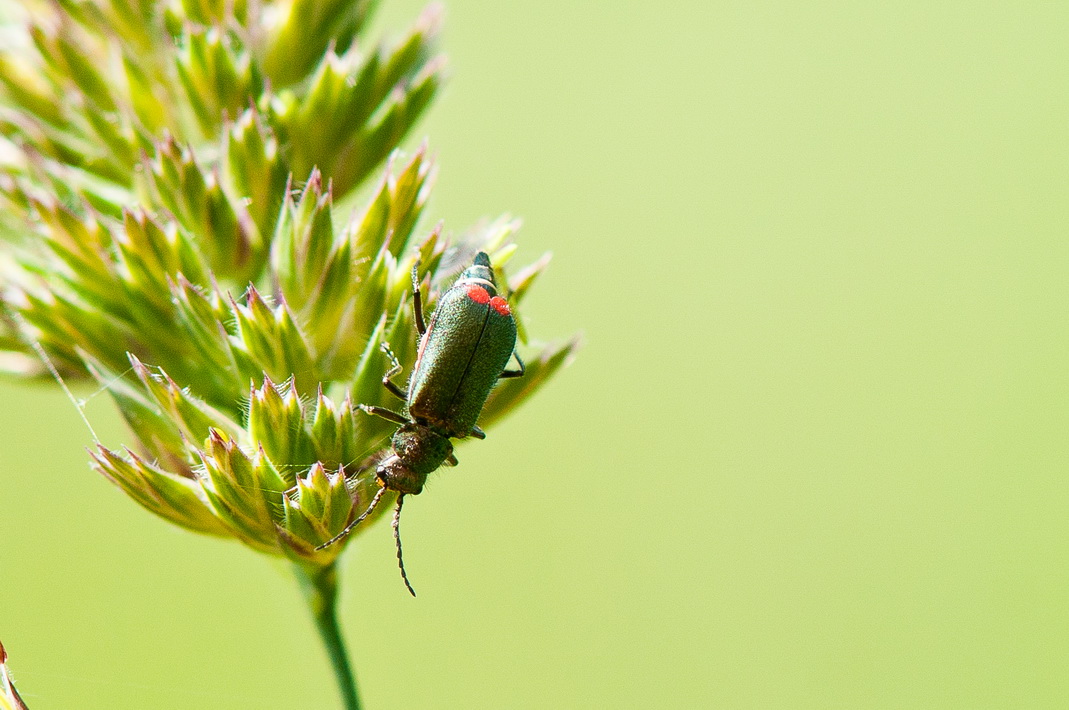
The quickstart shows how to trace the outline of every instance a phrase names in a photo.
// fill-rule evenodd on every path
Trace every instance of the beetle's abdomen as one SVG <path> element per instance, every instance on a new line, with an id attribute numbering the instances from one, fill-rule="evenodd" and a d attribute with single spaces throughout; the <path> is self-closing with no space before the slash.
<path id="1" fill-rule="evenodd" d="M 508 362 L 516 343 L 516 328 L 514 319 L 504 299 L 490 294 L 482 285 L 461 282 L 448 290 L 441 298 L 420 347 L 420 351 L 410 384 L 408 409 L 412 417 L 425 420 L 453 437 L 464 437 L 469 435 L 491 390 Z"/>

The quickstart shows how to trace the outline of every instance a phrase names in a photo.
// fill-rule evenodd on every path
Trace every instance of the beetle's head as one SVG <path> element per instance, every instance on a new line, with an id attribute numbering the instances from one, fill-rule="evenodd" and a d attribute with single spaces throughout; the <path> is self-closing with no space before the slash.
<path id="1" fill-rule="evenodd" d="M 413 422 L 409 422 L 398 429 L 392 437 L 393 452 L 378 464 L 376 474 L 384 487 L 406 494 L 420 494 L 428 474 L 441 466 L 452 453 L 453 448 L 449 438 L 438 433 L 426 426 Z"/>

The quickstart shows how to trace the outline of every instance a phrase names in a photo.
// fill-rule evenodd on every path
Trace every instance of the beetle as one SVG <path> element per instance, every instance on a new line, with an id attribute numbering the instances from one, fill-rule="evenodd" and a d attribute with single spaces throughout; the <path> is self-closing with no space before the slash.
<path id="1" fill-rule="evenodd" d="M 414 324 L 421 339 L 416 360 L 406 391 L 392 381 L 403 369 L 387 343 L 380 346 L 392 364 L 381 380 L 386 390 L 405 402 L 405 414 L 374 405 L 358 405 L 367 414 L 379 416 L 399 425 L 391 440 L 392 450 L 376 467 L 376 481 L 380 487 L 366 510 L 318 550 L 338 542 L 374 511 L 387 489 L 399 493 L 392 524 L 402 578 L 411 595 L 416 596 L 404 569 L 398 523 L 405 495 L 419 495 L 429 474 L 443 465 L 457 465 L 451 439 L 486 438 L 476 423 L 493 386 L 501 378 L 521 377 L 526 367 L 516 351 L 517 326 L 506 299 L 498 294 L 498 287 L 488 255 L 481 250 L 448 290 L 440 298 L 429 324 L 425 324 L 417 261 L 412 270 Z M 520 365 L 516 370 L 505 369 L 512 358 Z"/>

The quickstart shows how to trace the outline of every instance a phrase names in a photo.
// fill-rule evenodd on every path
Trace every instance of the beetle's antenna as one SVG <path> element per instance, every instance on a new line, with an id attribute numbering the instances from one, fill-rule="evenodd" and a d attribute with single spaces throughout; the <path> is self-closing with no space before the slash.
<path id="1" fill-rule="evenodd" d="M 397 557 L 402 578 L 406 587 L 414 598 L 416 594 L 407 576 L 403 562 L 402 549 L 401 541 L 399 531 L 399 521 L 403 503 L 404 493 L 398 495 L 398 498 L 392 525 L 397 549 Z"/>
<path id="2" fill-rule="evenodd" d="M 374 511 L 387 489 L 385 486 L 379 488 L 365 512 L 351 522 L 338 534 L 326 542 L 314 548 L 318 551 L 326 548 L 345 538 L 353 528 L 364 520 Z"/>

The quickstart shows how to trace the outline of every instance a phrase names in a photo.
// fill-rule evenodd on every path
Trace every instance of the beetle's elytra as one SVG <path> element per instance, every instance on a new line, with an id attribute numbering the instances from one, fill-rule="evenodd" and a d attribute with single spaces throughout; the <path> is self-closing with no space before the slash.
<path id="1" fill-rule="evenodd" d="M 501 378 L 523 376 L 525 367 L 515 350 L 517 331 L 515 320 L 505 298 L 499 295 L 494 273 L 487 254 L 478 251 L 472 263 L 440 298 L 429 325 L 424 325 L 417 263 L 412 270 L 414 321 L 421 338 L 416 362 L 406 392 L 392 381 L 403 369 L 386 344 L 382 348 L 393 364 L 383 378 L 383 386 L 406 403 L 406 415 L 376 406 L 360 405 L 363 410 L 400 425 L 392 438 L 392 452 L 377 465 L 376 478 L 380 487 L 367 510 L 345 527 L 343 531 L 317 549 L 322 549 L 345 537 L 353 528 L 371 514 L 387 489 L 399 493 L 393 524 L 402 576 L 410 592 L 415 595 L 404 571 L 398 528 L 403 497 L 420 493 L 429 474 L 444 464 L 456 465 L 451 438 L 486 437 L 476 422 L 494 384 Z M 515 370 L 505 369 L 512 356 L 520 366 Z"/>

